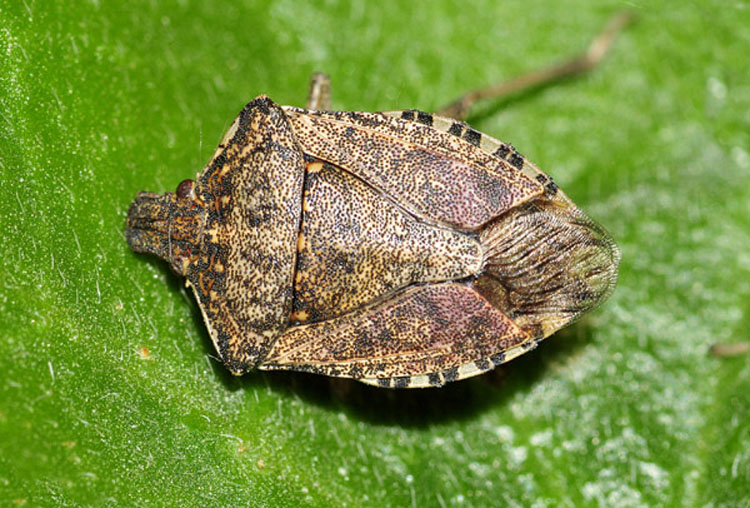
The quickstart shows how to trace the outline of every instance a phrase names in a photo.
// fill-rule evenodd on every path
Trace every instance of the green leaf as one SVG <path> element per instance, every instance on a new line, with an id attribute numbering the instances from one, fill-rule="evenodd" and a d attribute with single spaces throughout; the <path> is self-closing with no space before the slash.
<path id="1" fill-rule="evenodd" d="M 360 2 L 322 7 L 296 2 L 50 2 L 23 0 L 0 6 L 0 248 L 3 254 L 0 315 L 0 504 L 61 505 L 381 505 L 404 506 L 493 505 L 750 505 L 750 355 L 716 359 L 707 352 L 713 343 L 750 341 L 750 74 L 747 63 L 749 10 L 742 2 L 651 2 L 631 7 L 640 19 L 618 39 L 611 55 L 590 75 L 483 107 L 473 126 L 513 144 L 552 176 L 582 208 L 611 231 L 623 250 L 620 284 L 612 299 L 599 310 L 497 372 L 436 390 L 388 391 L 309 375 L 255 373 L 233 379 L 217 361 L 195 303 L 164 263 L 129 252 L 123 236 L 125 211 L 138 190 L 167 191 L 202 168 L 243 103 L 264 92 L 281 104 L 303 105 L 310 73 L 319 69 L 332 75 L 335 108 L 373 111 L 406 108 L 434 109 L 470 88 L 501 81 L 581 51 L 621 4 L 615 1 L 477 2 Z"/>

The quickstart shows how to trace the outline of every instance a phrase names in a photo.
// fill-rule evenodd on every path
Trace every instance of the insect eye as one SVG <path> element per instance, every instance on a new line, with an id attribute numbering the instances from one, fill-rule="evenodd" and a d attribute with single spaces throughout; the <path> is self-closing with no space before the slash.
<path id="1" fill-rule="evenodd" d="M 194 185 L 194 180 L 188 179 L 183 181 L 179 184 L 177 188 L 176 193 L 179 198 L 185 198 L 189 197 L 192 192 Z"/>

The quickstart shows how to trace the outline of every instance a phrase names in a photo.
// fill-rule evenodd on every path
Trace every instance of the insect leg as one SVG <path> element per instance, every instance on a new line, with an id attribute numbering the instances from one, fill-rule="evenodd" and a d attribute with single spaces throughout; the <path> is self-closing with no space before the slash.
<path id="1" fill-rule="evenodd" d="M 325 111 L 331 110 L 331 100 L 330 77 L 322 73 L 317 72 L 312 74 L 306 109 Z"/>
<path id="2" fill-rule="evenodd" d="M 474 103 L 480 100 L 501 98 L 524 91 L 542 87 L 564 79 L 586 73 L 598 65 L 610 48 L 618 32 L 624 28 L 635 19 L 632 13 L 626 11 L 616 14 L 601 32 L 591 43 L 585 52 L 559 64 L 526 74 L 495 85 L 470 91 L 438 111 L 437 115 L 463 120 L 467 117 L 470 109 Z"/>
<path id="3" fill-rule="evenodd" d="M 750 342 L 737 342 L 735 343 L 719 343 L 713 344 L 710 348 L 710 352 L 713 356 L 720 357 L 730 357 L 739 356 L 750 352 Z"/>

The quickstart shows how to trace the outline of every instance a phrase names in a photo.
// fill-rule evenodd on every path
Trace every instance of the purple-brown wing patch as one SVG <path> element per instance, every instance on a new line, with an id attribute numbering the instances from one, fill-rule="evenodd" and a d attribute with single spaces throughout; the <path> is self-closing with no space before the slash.
<path id="1" fill-rule="evenodd" d="M 544 189 L 538 182 L 504 160 L 494 157 L 466 140 L 418 123 L 373 113 L 333 112 L 315 112 L 284 106 L 298 142 L 307 154 L 347 169 L 393 199 L 407 210 L 425 219 L 466 230 L 474 230 L 500 214 L 543 193 Z"/>
<path id="2" fill-rule="evenodd" d="M 314 324 L 290 328 L 276 340 L 271 350 L 260 367 L 264 369 L 287 369 L 313 372 L 334 376 L 371 379 L 424 376 L 455 370 L 455 378 L 450 375 L 442 381 L 458 380 L 458 367 L 478 361 L 502 363 L 504 352 L 530 341 L 530 337 L 469 287 L 456 283 L 443 283 L 405 289 L 391 298 L 372 307 L 360 309 L 340 317 Z"/>

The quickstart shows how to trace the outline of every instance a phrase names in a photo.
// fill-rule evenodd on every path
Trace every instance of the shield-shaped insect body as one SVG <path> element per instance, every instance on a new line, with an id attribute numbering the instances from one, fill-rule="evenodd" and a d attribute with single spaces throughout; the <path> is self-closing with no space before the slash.
<path id="1" fill-rule="evenodd" d="M 191 286 L 217 351 L 230 371 L 239 375 L 252 368 L 297 370 L 350 378 L 385 387 L 433 387 L 484 372 L 535 347 L 537 343 L 601 302 L 615 286 L 619 252 L 607 232 L 585 216 L 548 176 L 506 144 L 485 135 L 460 122 L 417 111 L 374 113 L 317 111 L 278 105 L 263 95 L 245 106 L 204 170 L 179 185 L 175 194 L 139 193 L 128 212 L 127 239 L 132 250 L 160 255 Z"/>

